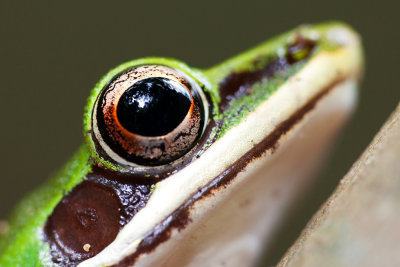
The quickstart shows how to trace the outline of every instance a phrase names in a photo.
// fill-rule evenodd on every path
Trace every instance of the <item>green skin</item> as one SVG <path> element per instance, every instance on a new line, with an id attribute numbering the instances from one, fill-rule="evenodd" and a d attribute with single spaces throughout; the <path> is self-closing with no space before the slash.
<path id="1" fill-rule="evenodd" d="M 178 60 L 165 58 L 144 58 L 130 61 L 122 64 L 111 70 L 96 84 L 89 97 L 84 114 L 84 130 L 85 142 L 60 172 L 49 180 L 40 188 L 30 194 L 18 204 L 8 221 L 10 227 L 8 231 L 0 240 L 0 266 L 52 266 L 48 243 L 42 241 L 42 230 L 48 217 L 64 195 L 70 191 L 78 184 L 85 179 L 85 175 L 90 171 L 93 164 L 102 163 L 105 167 L 113 170 L 126 172 L 128 170 L 107 161 L 98 155 L 90 135 L 92 110 L 97 97 L 107 82 L 115 75 L 125 69 L 144 64 L 163 65 L 178 69 L 189 75 L 205 89 L 211 96 L 214 107 L 212 114 L 215 120 L 224 119 L 221 131 L 214 131 L 210 138 L 217 134 L 216 139 L 220 138 L 231 127 L 239 125 L 241 121 L 261 103 L 265 101 L 291 76 L 306 65 L 308 61 L 291 66 L 286 73 L 254 84 L 251 89 L 251 94 L 235 100 L 231 108 L 221 113 L 218 109 L 218 103 L 220 102 L 219 83 L 233 72 L 254 71 L 263 67 L 269 59 L 277 58 L 277 50 L 286 48 L 296 37 L 300 33 L 303 37 L 311 36 L 312 32 L 318 32 L 321 37 L 318 41 L 318 45 L 311 56 L 314 56 L 324 50 L 335 50 L 339 45 L 331 43 L 324 38 L 324 33 L 332 27 L 340 25 L 347 27 L 341 23 L 333 22 L 314 26 L 300 27 L 276 37 L 252 49 L 234 57 L 209 69 L 203 70 L 193 68 Z M 259 62 L 256 67 L 253 62 L 259 58 L 265 58 L 264 62 Z M 242 108 L 241 112 L 237 112 L 238 108 Z"/>

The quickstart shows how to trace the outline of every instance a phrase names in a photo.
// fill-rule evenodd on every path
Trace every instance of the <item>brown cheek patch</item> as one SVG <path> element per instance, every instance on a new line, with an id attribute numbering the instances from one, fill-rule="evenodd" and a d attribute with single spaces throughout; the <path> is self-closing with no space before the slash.
<path id="1" fill-rule="evenodd" d="M 98 253 L 114 240 L 119 230 L 119 212 L 121 205 L 119 198 L 113 190 L 104 186 L 87 181 L 85 181 L 72 190 L 57 206 L 46 224 L 45 230 L 49 238 L 58 249 L 62 253 L 69 256 L 72 261 L 83 260 L 92 257 Z"/>
<path id="2" fill-rule="evenodd" d="M 102 169 L 93 165 L 92 172 L 87 175 L 87 179 L 78 185 L 61 200 L 48 219 L 44 229 L 45 239 L 50 245 L 50 251 L 53 262 L 61 266 L 76 266 L 81 262 L 96 255 L 112 242 L 113 242 L 121 228 L 130 221 L 135 214 L 142 208 L 143 208 L 151 195 L 152 186 L 156 183 L 156 180 L 150 178 L 136 177 L 131 174 L 124 174 Z"/>

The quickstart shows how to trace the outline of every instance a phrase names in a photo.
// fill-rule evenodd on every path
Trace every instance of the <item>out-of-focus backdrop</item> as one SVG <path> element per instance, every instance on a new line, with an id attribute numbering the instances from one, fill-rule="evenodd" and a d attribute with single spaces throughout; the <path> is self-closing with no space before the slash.
<path id="1" fill-rule="evenodd" d="M 264 255 L 264 266 L 273 265 L 295 239 L 313 213 L 329 195 L 378 130 L 400 99 L 399 79 L 400 43 L 398 6 L 394 0 L 283 1 L 230 0 L 216 1 L 117 1 L 98 0 L 94 1 L 0 1 L 0 8 L 0 160 L 2 170 L 0 180 L 0 219 L 4 219 L 19 199 L 39 185 L 60 167 L 82 143 L 82 113 L 89 91 L 101 76 L 111 68 L 124 61 L 145 56 L 158 56 L 178 58 L 195 67 L 206 68 L 249 48 L 273 36 L 300 24 L 342 19 L 360 32 L 364 42 L 366 59 L 366 71 L 356 114 L 338 144 L 330 162 L 305 200 L 289 217 L 290 224 L 277 234 L 274 248 Z"/>

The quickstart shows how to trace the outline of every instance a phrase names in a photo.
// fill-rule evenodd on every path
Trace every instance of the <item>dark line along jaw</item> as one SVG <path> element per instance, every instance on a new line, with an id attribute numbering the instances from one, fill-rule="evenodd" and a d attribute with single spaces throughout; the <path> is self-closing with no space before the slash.
<path id="1" fill-rule="evenodd" d="M 129 200 L 124 198 L 124 195 L 112 181 L 125 178 L 112 178 L 107 172 L 95 167 L 92 174 L 88 174 L 89 180 L 77 186 L 73 191 L 69 193 L 57 207 L 46 225 L 46 230 L 47 236 L 52 244 L 52 250 L 53 258 L 60 263 L 66 265 L 71 265 L 94 256 L 104 248 L 109 241 L 99 242 L 88 236 L 78 235 L 86 241 L 76 240 L 79 244 L 72 242 L 73 238 L 66 237 L 64 230 L 60 233 L 54 225 L 63 225 L 56 221 L 60 219 L 60 213 L 64 213 L 69 209 L 70 218 L 75 218 L 73 223 L 62 220 L 67 225 L 63 228 L 75 225 L 74 229 L 82 228 L 83 229 L 96 229 L 97 221 L 101 219 L 101 210 L 108 205 L 102 207 L 96 206 L 90 207 L 86 204 L 83 206 L 79 203 L 83 201 L 87 203 L 88 199 L 83 200 L 79 195 L 97 196 L 96 192 L 109 192 L 96 198 L 102 202 L 111 203 L 115 202 L 118 207 L 113 210 L 120 210 L 120 217 L 129 216 L 115 225 L 116 231 L 105 231 L 101 230 L 97 232 L 90 230 L 93 236 L 101 236 L 102 233 L 107 233 L 106 240 L 113 240 L 118 232 L 118 229 L 123 227 L 134 215 L 138 210 L 134 213 L 129 212 L 126 207 L 120 203 L 131 202 L 135 202 L 134 205 L 139 203 L 141 198 L 137 202 L 135 199 Z M 270 68 L 271 64 L 267 64 L 265 68 L 248 78 L 244 78 L 244 86 L 251 86 L 251 84 L 257 82 L 256 77 L 260 79 L 266 76 L 272 77 L 278 68 Z M 131 186 L 133 191 L 139 186 L 140 182 L 136 186 L 132 180 L 125 186 Z M 98 176 L 98 173 L 102 173 L 100 179 L 94 178 L 89 178 Z M 67 256 L 66 251 L 77 251 Z M 68 236 L 75 232 L 67 229 Z M 140 179 L 140 175 L 137 174 L 132 176 Z M 110 197 L 116 201 L 111 201 L 106 200 Z M 278 71 L 285 71 L 282 66 Z M 153 183 L 147 178 L 145 178 L 150 182 L 149 186 Z M 140 208 L 144 207 L 145 203 L 143 203 Z M 230 99 L 229 95 L 224 98 Z M 245 77 L 243 73 L 241 77 Z M 148 188 L 149 193 L 151 188 Z"/>
<path id="2" fill-rule="evenodd" d="M 175 229 L 175 222 L 171 215 L 191 199 L 192 195 L 180 196 L 176 208 L 166 207 L 155 204 L 163 204 L 156 191 L 163 192 L 164 197 L 170 192 L 172 187 L 184 188 L 187 181 L 182 177 L 192 177 L 190 187 L 197 188 L 198 192 L 202 191 L 210 182 L 206 177 L 200 177 L 206 168 L 211 182 L 215 181 L 211 177 L 216 177 L 233 164 L 225 157 L 241 154 L 233 144 L 240 144 L 232 140 L 236 138 L 243 145 L 250 148 L 263 141 L 256 138 L 248 141 L 248 135 L 244 133 L 234 134 L 233 131 L 240 132 L 237 127 L 233 127 L 231 131 L 227 133 L 214 144 L 219 146 L 210 147 L 204 154 L 206 161 L 201 164 L 194 162 L 187 168 L 160 183 L 152 197 L 152 205 L 141 214 L 141 218 L 135 217 L 131 223 L 130 230 L 124 229 L 132 235 L 118 241 L 125 243 L 134 243 L 142 241 L 136 249 L 132 250 L 132 255 L 123 255 L 124 259 L 118 263 L 114 262 L 115 266 L 124 266 L 124 264 L 131 264 L 139 260 L 141 255 L 151 253 L 162 244 L 172 239 L 171 230 Z M 358 49 L 358 39 L 346 47 L 327 53 L 320 57 L 316 56 L 310 64 L 309 68 L 301 72 L 301 76 L 296 75 L 285 84 L 274 97 L 272 102 L 268 101 L 264 103 L 263 107 L 256 110 L 257 114 L 269 114 L 273 118 L 286 118 L 295 125 L 314 106 L 313 99 L 319 100 L 326 92 L 320 91 L 346 78 L 356 79 L 359 75 L 361 58 Z M 277 132 L 273 131 L 274 125 L 279 125 L 278 121 L 261 125 L 259 120 L 255 119 L 256 114 L 251 114 L 241 129 L 254 129 L 249 125 L 257 125 L 267 130 L 258 130 L 266 135 L 273 136 L 272 140 L 278 140 L 280 136 L 292 128 L 286 125 Z M 137 232 L 132 229 L 133 225 L 141 225 L 143 219 L 152 209 L 157 215 L 147 229 Z M 295 94 L 291 100 L 295 99 L 295 102 L 289 101 L 285 107 L 281 106 L 288 94 Z M 301 109 L 304 106 L 304 113 L 291 120 L 291 115 L 295 114 L 297 109 Z M 87 261 L 87 264 L 103 261 L 101 257 Z M 213 156 L 214 151 L 219 151 L 222 157 Z M 114 243 L 108 252 L 117 248 L 118 244 Z M 215 176 L 210 174 L 211 169 L 215 169 Z M 157 239 L 158 234 L 168 237 Z M 323 79 L 314 79 L 315 76 L 320 77 L 326 77 Z M 181 230 L 187 229 L 183 226 L 177 228 Z M 200 174 L 193 177 L 191 173 Z M 277 148 L 273 145 L 272 149 Z"/>

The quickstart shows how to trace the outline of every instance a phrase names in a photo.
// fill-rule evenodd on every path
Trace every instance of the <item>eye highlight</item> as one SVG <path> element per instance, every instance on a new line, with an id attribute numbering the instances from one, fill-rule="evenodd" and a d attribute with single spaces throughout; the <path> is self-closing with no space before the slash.
<path id="1" fill-rule="evenodd" d="M 137 82 L 126 90 L 122 95 L 118 103 L 117 110 L 117 117 L 122 126 L 131 132 L 145 136 L 159 136 L 167 134 L 177 127 L 181 123 L 193 104 L 192 97 L 188 88 L 179 82 L 166 78 L 158 78 L 148 78 Z"/>
<path id="2" fill-rule="evenodd" d="M 92 118 L 93 136 L 96 140 L 96 144 L 113 160 L 123 165 L 138 165 L 153 166 L 165 164 L 173 161 L 184 155 L 195 145 L 195 141 L 201 136 L 205 119 L 202 92 L 196 82 L 179 71 L 168 67 L 155 65 L 145 65 L 123 71 L 108 82 L 100 94 L 95 104 Z"/>

